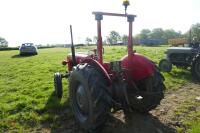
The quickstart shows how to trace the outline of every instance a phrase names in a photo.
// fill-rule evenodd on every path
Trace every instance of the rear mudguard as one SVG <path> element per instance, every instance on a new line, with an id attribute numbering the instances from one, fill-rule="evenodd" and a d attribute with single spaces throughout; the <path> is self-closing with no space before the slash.
<path id="1" fill-rule="evenodd" d="M 97 69 L 98 70 L 103 74 L 107 81 L 107 84 L 110 86 L 112 82 L 110 77 L 106 70 L 100 63 L 93 59 L 89 58 L 88 59 L 84 59 L 81 63 L 87 63 L 92 65 L 96 67 Z"/>
<path id="2" fill-rule="evenodd" d="M 85 53 L 76 53 L 75 57 L 76 61 L 76 64 L 78 64 L 83 60 L 87 58 L 92 58 L 93 55 L 89 55 Z M 63 66 L 64 65 L 68 64 L 68 71 L 72 71 L 73 65 L 72 56 L 71 52 L 69 55 L 68 53 L 67 59 L 62 62 Z"/>
<path id="3" fill-rule="evenodd" d="M 154 63 L 152 61 L 145 57 L 139 54 L 135 53 L 131 55 L 131 58 L 128 58 L 128 55 L 124 56 L 121 60 L 121 62 L 122 68 L 126 69 L 128 71 L 128 75 L 126 80 L 131 81 L 129 80 L 134 81 L 138 81 L 146 78 L 154 74 L 156 67 Z M 132 60 L 129 60 L 130 59 Z"/>

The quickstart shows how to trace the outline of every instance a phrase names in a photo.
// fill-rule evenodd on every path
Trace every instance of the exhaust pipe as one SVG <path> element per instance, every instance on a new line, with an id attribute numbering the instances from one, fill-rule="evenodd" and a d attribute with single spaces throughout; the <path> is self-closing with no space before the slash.
<path id="1" fill-rule="evenodd" d="M 75 55 L 75 50 L 73 42 L 73 38 L 72 29 L 72 25 L 70 25 L 71 41 L 71 46 L 72 60 L 72 66 L 73 66 L 77 65 Z"/>

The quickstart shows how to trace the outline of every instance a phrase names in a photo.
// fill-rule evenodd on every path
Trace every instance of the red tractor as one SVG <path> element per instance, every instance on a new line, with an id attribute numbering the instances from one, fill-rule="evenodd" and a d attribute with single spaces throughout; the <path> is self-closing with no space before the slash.
<path id="1" fill-rule="evenodd" d="M 155 108 L 160 102 L 164 96 L 163 92 L 165 88 L 164 82 L 164 78 L 159 71 L 156 65 L 152 61 L 145 57 L 137 53 L 133 50 L 132 35 L 132 23 L 136 16 L 127 13 L 123 14 L 110 13 L 100 12 L 93 12 L 97 21 L 98 40 L 97 45 L 97 49 L 95 49 L 93 54 L 75 53 L 73 42 L 73 38 L 71 49 L 72 51 L 62 63 L 63 65 L 67 65 L 69 71 L 65 74 L 55 73 L 54 77 L 55 93 L 58 98 L 62 98 L 62 78 L 69 78 L 69 98 L 70 102 L 75 118 L 81 127 L 86 130 L 90 132 L 94 132 L 99 130 L 104 124 L 111 109 L 115 110 L 119 110 L 121 109 L 127 112 L 133 110 L 137 110 L 144 113 L 149 111 Z M 126 18 L 129 24 L 128 50 L 128 54 L 121 58 L 121 60 L 110 62 L 103 62 L 102 53 L 103 55 L 103 50 L 101 32 L 101 21 L 103 18 L 103 16 L 118 16 Z M 70 25 L 71 33 L 71 39 L 72 37 L 72 29 Z"/>

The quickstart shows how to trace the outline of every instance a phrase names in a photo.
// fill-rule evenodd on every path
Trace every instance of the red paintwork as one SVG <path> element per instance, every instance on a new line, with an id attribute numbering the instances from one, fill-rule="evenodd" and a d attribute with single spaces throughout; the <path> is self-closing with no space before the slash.
<path id="1" fill-rule="evenodd" d="M 89 58 L 86 59 L 85 59 L 80 63 L 88 63 L 93 65 L 98 68 L 99 68 L 99 69 L 103 74 L 108 82 L 108 83 L 110 86 L 112 82 L 110 76 L 109 77 L 107 70 L 103 67 L 106 66 L 108 67 L 108 64 L 102 64 L 105 66 L 103 66 L 97 61 L 93 59 Z"/>
<path id="2" fill-rule="evenodd" d="M 71 56 L 67 56 L 67 59 L 65 60 L 66 62 L 68 62 L 68 71 L 72 71 L 72 67 L 74 67 L 72 66 L 72 57 Z M 67 61 L 66 60 L 67 60 Z"/>
<path id="3" fill-rule="evenodd" d="M 128 59 L 128 55 L 125 56 L 121 59 L 122 63 L 121 61 L 122 68 L 128 69 L 128 76 L 126 80 L 138 81 L 145 78 L 150 76 L 153 75 L 153 74 L 155 70 L 155 65 L 147 58 L 139 54 L 135 53 L 136 54 L 132 54 L 131 59 L 132 57 L 132 60 L 130 64 L 127 63 L 129 63 Z"/>
<path id="4" fill-rule="evenodd" d="M 111 81 L 112 82 L 109 75 L 108 74 L 109 67 L 109 63 L 106 63 L 102 65 L 97 61 L 96 62 L 95 55 L 89 55 L 81 53 L 80 55 L 80 53 L 76 53 L 76 60 L 77 64 L 82 63 L 88 63 L 94 65 L 99 68 L 107 80 L 109 85 L 111 85 Z M 67 62 L 66 60 L 62 62 L 63 63 L 64 65 L 65 63 L 67 64 L 68 64 L 68 71 L 72 71 L 72 58 L 70 54 L 67 57 Z M 63 62 L 66 62 L 64 63 Z"/>
<path id="5" fill-rule="evenodd" d="M 127 64 L 131 64 L 132 58 L 132 56 L 131 56 L 133 53 L 133 48 L 132 35 L 132 22 L 129 22 L 129 30 L 128 43 L 128 61 L 129 63 Z"/>
<path id="6" fill-rule="evenodd" d="M 97 44 L 97 50 L 98 60 L 100 64 L 103 64 L 103 60 L 102 55 L 103 45 L 102 47 L 103 44 L 102 43 L 101 30 L 101 22 L 99 19 L 97 22 L 97 33 L 98 37 Z"/>
<path id="7" fill-rule="evenodd" d="M 75 55 L 76 63 L 78 64 L 83 60 L 87 58 L 93 58 L 93 55 L 90 55 L 82 53 L 76 53 Z M 72 65 L 72 56 L 70 53 L 67 57 L 67 61 L 66 61 L 68 64 L 68 71 L 71 71 L 73 66 Z"/>
<path id="8" fill-rule="evenodd" d="M 95 59 L 95 55 L 91 55 L 80 53 L 76 53 L 76 56 L 75 56 L 77 64 L 82 63 L 92 63 L 90 64 L 94 65 L 100 69 L 98 70 L 102 70 L 101 71 L 105 76 L 105 77 L 107 80 L 110 86 L 111 83 L 111 80 L 109 76 L 107 71 L 109 70 L 109 63 L 106 63 L 102 65 L 97 61 Z M 72 56 L 69 54 L 67 57 L 67 62 L 66 60 L 61 63 L 63 64 L 68 64 L 68 71 L 71 71 L 72 69 Z M 63 63 L 64 62 L 66 63 Z"/>
<path id="9" fill-rule="evenodd" d="M 109 71 L 110 67 L 110 63 L 107 62 L 103 64 L 102 65 L 109 74 L 110 72 Z"/>

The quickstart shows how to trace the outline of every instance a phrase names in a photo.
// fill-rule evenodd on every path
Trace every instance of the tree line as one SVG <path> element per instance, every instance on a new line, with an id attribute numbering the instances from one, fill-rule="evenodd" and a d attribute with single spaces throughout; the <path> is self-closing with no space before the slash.
<path id="1" fill-rule="evenodd" d="M 168 29 L 164 30 L 161 28 L 155 28 L 151 30 L 149 29 L 145 29 L 141 30 L 141 32 L 133 37 L 134 39 L 134 41 L 138 42 L 138 40 L 153 39 L 162 40 L 163 43 L 167 43 L 168 41 L 168 39 L 181 38 L 185 38 L 189 41 L 187 42 L 191 42 L 192 37 L 197 37 L 200 42 L 200 23 L 196 23 L 198 24 L 193 24 L 189 30 L 185 33 L 181 33 L 181 31 L 176 31 L 173 29 Z M 111 44 L 111 45 L 115 44 L 119 44 L 124 43 L 122 44 L 127 44 L 128 38 L 128 36 L 126 35 L 121 35 L 116 31 L 112 30 L 109 34 L 103 41 L 104 44 Z M 97 42 L 97 38 L 95 35 L 92 39 L 88 37 L 87 37 L 85 41 L 86 44 L 96 44 Z"/>
<path id="2" fill-rule="evenodd" d="M 103 44 L 111 44 L 112 45 L 123 42 L 123 41 L 126 42 L 127 42 L 128 38 L 128 36 L 127 35 L 123 35 L 121 36 L 118 32 L 113 30 L 113 31 L 110 32 L 108 36 L 105 36 L 107 37 L 103 40 Z M 88 44 L 96 44 L 98 40 L 97 36 L 94 36 L 92 40 L 90 37 L 86 37 L 85 43 Z"/>
<path id="3" fill-rule="evenodd" d="M 0 38 L 0 48 L 8 47 L 8 42 L 5 38 L 1 37 Z"/>

